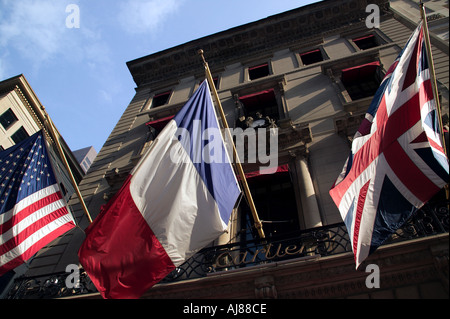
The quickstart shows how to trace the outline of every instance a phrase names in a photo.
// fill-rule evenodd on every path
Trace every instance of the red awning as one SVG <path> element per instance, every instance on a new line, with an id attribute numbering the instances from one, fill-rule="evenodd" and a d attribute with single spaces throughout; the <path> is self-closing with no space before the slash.
<path id="1" fill-rule="evenodd" d="M 266 64 L 256 65 L 258 66 L 249 67 L 249 71 L 250 71 L 261 68 L 268 67 L 268 63 L 264 63 Z"/>
<path id="2" fill-rule="evenodd" d="M 157 131 L 161 131 L 174 116 L 170 116 L 168 117 L 167 117 L 152 121 L 146 123 L 145 125 L 147 126 L 151 126 L 157 130 Z"/>
<path id="3" fill-rule="evenodd" d="M 345 69 L 342 70 L 342 76 L 341 78 L 344 83 L 352 83 L 361 80 L 374 75 L 376 71 L 376 69 L 380 66 L 380 62 L 376 61 L 377 62 L 373 62 Z"/>
<path id="4" fill-rule="evenodd" d="M 167 92 L 160 93 L 155 95 L 153 98 L 158 98 L 162 96 L 167 96 L 171 94 L 171 91 L 167 91 Z"/>
<path id="5" fill-rule="evenodd" d="M 239 100 L 243 103 L 245 107 L 249 108 L 256 107 L 263 105 L 267 105 L 273 102 L 274 100 L 276 104 L 276 102 L 274 89 L 270 89 L 268 90 L 262 91 L 252 94 L 240 97 Z"/>
<path id="6" fill-rule="evenodd" d="M 372 35 L 365 35 L 365 36 L 353 39 L 352 40 L 353 42 L 357 42 L 358 41 L 367 39 L 374 38 L 374 35 L 370 34 Z"/>
<path id="7" fill-rule="evenodd" d="M 262 168 L 262 170 L 263 174 L 261 174 L 260 170 L 255 171 L 246 173 L 245 174 L 246 179 L 251 179 L 260 176 L 267 176 L 275 174 L 284 173 L 289 172 L 289 167 L 288 163 L 277 167 L 275 172 L 273 172 L 271 168 Z M 237 176 L 238 180 L 240 180 L 240 176 Z"/>
<path id="8" fill-rule="evenodd" d="M 300 56 L 302 56 L 314 53 L 320 52 L 320 50 L 318 49 L 317 49 L 303 53 L 300 54 Z"/>

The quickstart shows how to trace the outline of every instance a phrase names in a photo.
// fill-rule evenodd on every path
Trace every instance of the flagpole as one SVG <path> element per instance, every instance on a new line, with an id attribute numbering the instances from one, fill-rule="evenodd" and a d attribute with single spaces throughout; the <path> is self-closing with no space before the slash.
<path id="1" fill-rule="evenodd" d="M 203 50 L 199 50 L 198 53 L 201 57 L 203 61 L 205 67 L 206 73 L 206 77 L 210 87 L 217 102 L 218 107 L 224 128 L 228 132 L 229 136 L 229 140 L 232 145 L 233 149 L 233 155 L 238 173 L 241 179 L 245 195 L 246 195 L 254 221 L 255 228 L 256 228 L 261 239 L 265 238 L 261 220 L 260 220 L 248 185 L 238 154 L 236 150 L 222 106 L 216 89 L 213 80 L 211 72 L 203 54 L 204 52 Z"/>
<path id="2" fill-rule="evenodd" d="M 83 198 L 73 175 L 68 162 L 61 145 L 55 131 L 54 125 L 51 119 L 46 111 L 44 106 L 42 106 L 42 110 L 44 114 L 45 119 L 47 120 L 48 126 L 51 136 L 54 140 L 63 162 L 68 172 L 69 177 L 76 192 L 82 206 L 84 212 L 88 219 L 90 223 L 92 223 L 92 219 Z"/>
<path id="3" fill-rule="evenodd" d="M 419 5 L 420 9 L 421 18 L 423 25 L 425 42 L 430 70 L 430 75 L 434 98 L 436 105 L 440 134 L 442 146 L 444 150 L 444 154 L 445 154 L 448 160 L 449 157 L 447 151 L 442 121 L 441 110 L 438 92 L 433 57 L 431 47 L 431 45 L 428 28 L 424 4 L 421 0 Z M 449 198 L 449 193 L 450 195 L 449 187 L 448 182 L 445 188 L 447 201 Z"/>

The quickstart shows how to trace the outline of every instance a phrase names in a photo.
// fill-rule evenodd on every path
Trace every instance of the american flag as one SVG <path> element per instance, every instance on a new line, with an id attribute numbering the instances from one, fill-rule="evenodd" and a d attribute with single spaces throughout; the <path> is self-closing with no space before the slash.
<path id="1" fill-rule="evenodd" d="M 420 24 L 413 33 L 403 50 L 390 68 L 376 93 L 363 122 L 353 140 L 351 153 L 342 172 L 331 189 L 330 194 L 338 208 L 345 223 L 350 237 L 357 267 L 387 239 L 400 228 L 415 211 L 421 207 L 447 184 L 449 167 L 447 159 L 441 143 L 435 101 L 433 96 L 422 24 Z"/>
<path id="2" fill-rule="evenodd" d="M 44 138 L 41 131 L 10 148 L 0 153 L 0 276 L 31 258 L 43 247 L 75 226 L 74 220 L 69 212 L 52 169 Z"/>

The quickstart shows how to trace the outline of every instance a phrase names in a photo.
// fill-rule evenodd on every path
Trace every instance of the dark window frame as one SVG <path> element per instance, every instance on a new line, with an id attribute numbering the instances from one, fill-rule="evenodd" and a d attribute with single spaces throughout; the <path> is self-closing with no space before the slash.
<path id="1" fill-rule="evenodd" d="M 365 50 L 370 49 L 376 47 L 378 47 L 380 44 L 377 38 L 374 34 L 365 34 L 365 35 L 352 38 L 352 42 L 361 50 Z"/>
<path id="2" fill-rule="evenodd" d="M 299 54 L 300 59 L 303 65 L 305 66 L 324 61 L 325 59 L 320 49 L 315 49 L 306 52 L 300 53 Z"/>
<path id="3" fill-rule="evenodd" d="M 254 65 L 248 68 L 248 72 L 249 78 L 251 81 L 259 79 L 271 75 L 271 72 L 270 67 L 268 62 L 265 63 Z"/>
<path id="4" fill-rule="evenodd" d="M 265 118 L 268 117 L 276 122 L 280 119 L 280 107 L 276 95 L 276 90 L 272 88 L 239 97 L 240 110 L 238 110 L 239 113 L 236 125 L 244 129 L 248 127 L 266 127 L 270 126 L 270 120 Z M 253 122 L 248 124 L 247 120 L 251 117 Z M 260 122 L 261 122 L 261 125 L 255 125 Z M 245 117 L 244 121 L 242 121 L 242 117 Z"/>
<path id="5" fill-rule="evenodd" d="M 0 115 L 0 123 L 3 127 L 6 130 L 12 126 L 12 125 L 18 121 L 18 119 L 17 117 L 11 108 L 10 108 L 4 112 L 4 113 Z"/>
<path id="6" fill-rule="evenodd" d="M 359 65 L 349 68 L 343 69 L 341 72 L 341 81 L 343 85 L 350 97 L 352 101 L 353 101 L 373 96 L 376 92 L 381 82 L 380 72 L 381 67 L 379 62 L 373 62 Z"/>
<path id="7" fill-rule="evenodd" d="M 260 219 L 267 222 L 262 224 L 266 236 L 271 237 L 276 235 L 281 236 L 297 231 L 301 229 L 298 212 L 297 202 L 295 198 L 295 189 L 290 172 L 284 171 L 273 174 L 261 175 L 247 179 Z M 253 220 L 250 209 L 245 201 L 241 201 L 240 209 L 241 215 L 241 241 L 245 242 L 258 236 L 256 231 L 253 226 Z M 281 167 L 288 165 L 282 165 Z"/>
<path id="8" fill-rule="evenodd" d="M 29 137 L 31 137 L 22 125 L 16 132 L 11 135 L 11 139 L 17 144 L 22 141 Z"/>
<path id="9" fill-rule="evenodd" d="M 151 108 L 155 108 L 160 107 L 164 105 L 168 104 L 169 101 L 172 94 L 172 93 L 171 89 L 170 91 L 164 91 L 166 92 L 159 93 L 153 96 L 152 101 Z"/>

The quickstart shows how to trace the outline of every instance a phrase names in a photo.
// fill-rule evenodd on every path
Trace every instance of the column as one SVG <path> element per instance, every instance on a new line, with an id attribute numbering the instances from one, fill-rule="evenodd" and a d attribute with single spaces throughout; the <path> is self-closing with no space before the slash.
<path id="1" fill-rule="evenodd" d="M 298 179 L 300 196 L 301 196 L 301 202 L 303 214 L 303 219 L 305 224 L 305 228 L 311 228 L 318 227 L 322 226 L 322 223 L 319 209 L 312 180 L 309 170 L 307 161 L 305 157 L 296 160 L 296 167 Z"/>

